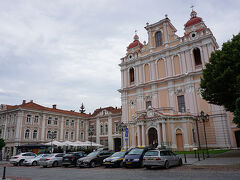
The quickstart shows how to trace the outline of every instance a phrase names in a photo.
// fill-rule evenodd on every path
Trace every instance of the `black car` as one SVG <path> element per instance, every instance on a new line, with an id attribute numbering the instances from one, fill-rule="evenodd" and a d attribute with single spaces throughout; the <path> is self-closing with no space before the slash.
<path id="1" fill-rule="evenodd" d="M 89 154 L 85 157 L 78 159 L 77 164 L 80 167 L 92 167 L 92 168 L 96 166 L 101 166 L 103 162 L 104 159 L 112 155 L 112 151 L 104 150 L 99 150 L 97 151 L 93 151 L 93 152 Z"/>
<path id="2" fill-rule="evenodd" d="M 64 155 L 63 158 L 62 165 L 65 167 L 67 167 L 71 165 L 75 166 L 77 165 L 77 161 L 78 159 L 86 156 L 85 152 L 81 151 L 79 152 L 71 152 Z"/>
<path id="3" fill-rule="evenodd" d="M 114 154 L 107 158 L 103 160 L 103 163 L 105 167 L 122 167 L 123 165 L 123 161 L 124 157 L 128 154 L 128 151 L 118 151 L 120 152 L 115 152 Z"/>
<path id="4" fill-rule="evenodd" d="M 132 149 L 131 149 L 128 154 L 127 154 L 123 160 L 123 166 L 126 167 L 143 167 L 143 157 L 145 153 L 146 153 L 149 148 L 141 147 L 137 147 Z"/>

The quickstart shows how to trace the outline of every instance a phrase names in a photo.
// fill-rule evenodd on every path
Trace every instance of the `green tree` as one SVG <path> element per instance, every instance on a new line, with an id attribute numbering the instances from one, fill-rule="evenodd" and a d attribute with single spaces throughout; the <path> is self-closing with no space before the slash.
<path id="1" fill-rule="evenodd" d="M 82 104 L 79 111 L 81 113 L 85 113 L 85 108 L 83 104 L 82 102 Z"/>
<path id="2" fill-rule="evenodd" d="M 233 122 L 237 124 L 239 129 L 240 127 L 240 122 L 239 124 L 240 120 L 240 96 L 238 99 L 237 97 L 236 104 L 236 108 L 234 112 L 234 115 Z"/>
<path id="3" fill-rule="evenodd" d="M 201 80 L 201 85 L 202 91 L 201 93 L 204 99 L 210 103 L 218 105 L 224 105 L 225 109 L 231 112 L 234 112 L 236 108 L 236 99 L 240 97 L 240 32 L 237 36 L 233 36 L 232 40 L 222 44 L 222 50 L 217 50 L 211 54 L 209 61 L 206 65 L 206 67 L 203 71 L 203 76 Z M 240 126 L 240 121 L 238 117 L 234 122 Z"/>

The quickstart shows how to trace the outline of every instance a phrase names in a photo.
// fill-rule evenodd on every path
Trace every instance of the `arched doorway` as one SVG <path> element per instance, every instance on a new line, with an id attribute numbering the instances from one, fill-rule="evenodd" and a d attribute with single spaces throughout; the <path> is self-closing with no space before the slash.
<path id="1" fill-rule="evenodd" d="M 149 146 L 157 147 L 158 145 L 158 137 L 157 130 L 154 128 L 150 128 L 148 131 Z"/>
<path id="2" fill-rule="evenodd" d="M 177 148 L 178 151 L 183 151 L 184 149 L 183 137 L 182 132 L 180 129 L 177 129 L 176 134 Z"/>

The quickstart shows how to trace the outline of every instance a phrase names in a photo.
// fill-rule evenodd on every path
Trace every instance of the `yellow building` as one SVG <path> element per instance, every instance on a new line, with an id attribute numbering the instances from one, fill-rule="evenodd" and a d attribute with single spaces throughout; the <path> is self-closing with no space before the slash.
<path id="1" fill-rule="evenodd" d="M 217 147 L 231 147 L 236 146 L 232 133 L 233 124 L 231 122 L 229 113 L 225 111 L 223 107 L 210 104 L 203 100 L 200 93 L 200 79 L 202 74 L 202 70 L 208 62 L 212 51 L 218 48 L 216 40 L 211 31 L 205 24 L 202 18 L 198 17 L 196 12 L 192 10 L 189 21 L 184 26 L 184 36 L 180 37 L 175 34 L 177 30 L 173 25 L 167 16 L 163 19 L 153 24 L 147 23 L 145 28 L 148 34 L 148 42 L 141 43 L 137 34 L 134 35 L 134 40 L 127 48 L 127 53 L 121 60 L 121 89 L 120 89 L 122 105 L 122 121 L 128 125 L 129 131 L 129 138 L 125 142 L 125 147 L 132 147 L 138 145 L 148 146 L 149 145 L 167 146 L 173 149 L 183 150 L 184 149 L 191 149 L 199 145 L 205 147 L 204 129 L 202 121 L 197 122 L 196 117 L 202 110 L 209 115 L 209 121 L 205 122 L 206 135 L 208 147 L 212 148 Z"/>

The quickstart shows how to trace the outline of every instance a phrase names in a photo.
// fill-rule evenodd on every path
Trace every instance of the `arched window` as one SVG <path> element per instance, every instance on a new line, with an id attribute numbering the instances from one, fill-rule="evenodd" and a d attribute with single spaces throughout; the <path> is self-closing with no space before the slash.
<path id="1" fill-rule="evenodd" d="M 74 138 L 74 132 L 71 132 L 71 140 L 75 139 Z"/>
<path id="2" fill-rule="evenodd" d="M 130 83 L 133 83 L 134 81 L 134 68 L 130 68 L 129 72 L 130 78 Z"/>
<path id="3" fill-rule="evenodd" d="M 193 51 L 194 59 L 196 67 L 197 65 L 201 65 L 202 64 L 200 50 L 199 48 L 195 48 Z"/>
<path id="4" fill-rule="evenodd" d="M 104 131 L 103 130 L 103 125 L 101 123 L 100 128 L 100 133 L 102 136 Z"/>
<path id="5" fill-rule="evenodd" d="M 25 132 L 25 139 L 29 139 L 30 131 L 28 128 Z"/>
<path id="6" fill-rule="evenodd" d="M 159 31 L 155 33 L 155 39 L 156 47 L 162 46 L 163 44 L 162 37 L 162 33 L 163 32 Z"/>
<path id="7" fill-rule="evenodd" d="M 65 140 L 68 140 L 68 132 L 66 130 L 65 135 Z"/>
<path id="8" fill-rule="evenodd" d="M 66 120 L 66 126 L 69 126 L 69 120 Z"/>
<path id="9" fill-rule="evenodd" d="M 84 134 L 85 133 L 81 132 L 80 137 L 81 141 L 84 141 Z"/>
<path id="10" fill-rule="evenodd" d="M 50 139 L 51 137 L 51 131 L 48 131 L 47 134 L 47 139 Z"/>
<path id="11" fill-rule="evenodd" d="M 108 124 L 106 122 L 105 127 L 105 133 L 108 134 Z"/>
<path id="12" fill-rule="evenodd" d="M 33 133 L 33 139 L 37 139 L 37 130 L 34 130 Z"/>
<path id="13" fill-rule="evenodd" d="M 54 131 L 53 134 L 53 138 L 56 139 L 57 139 L 57 131 Z"/>

